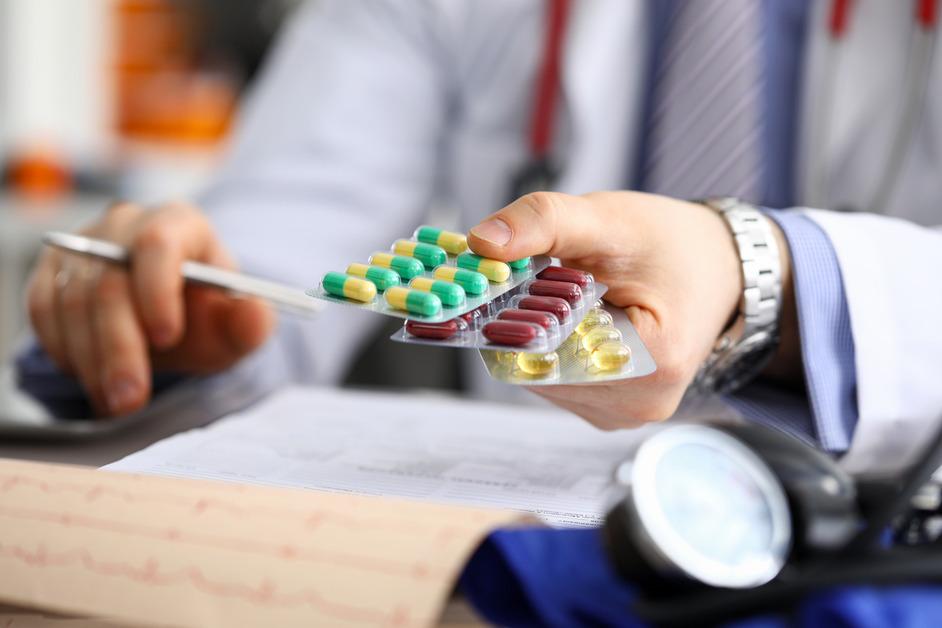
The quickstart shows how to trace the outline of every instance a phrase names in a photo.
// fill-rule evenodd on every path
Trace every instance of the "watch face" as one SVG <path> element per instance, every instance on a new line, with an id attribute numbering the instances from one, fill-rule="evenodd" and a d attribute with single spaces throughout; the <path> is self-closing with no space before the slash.
<path id="1" fill-rule="evenodd" d="M 738 440 L 716 429 L 695 425 L 683 425 L 668 428 L 650 438 L 640 447 L 632 468 L 632 496 L 636 513 L 644 535 L 641 547 L 687 575 L 713 586 L 736 587 L 759 586 L 775 577 L 784 563 L 791 538 L 790 518 L 786 498 L 778 481 L 762 460 Z"/>

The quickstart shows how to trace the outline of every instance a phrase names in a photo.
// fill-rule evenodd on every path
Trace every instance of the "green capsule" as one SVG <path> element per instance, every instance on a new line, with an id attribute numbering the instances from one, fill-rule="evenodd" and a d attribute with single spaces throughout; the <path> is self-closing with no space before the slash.
<path id="1" fill-rule="evenodd" d="M 511 269 L 516 270 L 524 270 L 529 266 L 531 259 L 530 257 L 526 257 L 515 261 L 507 262 L 507 264 Z"/>
<path id="2" fill-rule="evenodd" d="M 420 226 L 413 235 L 418 241 L 439 246 L 446 250 L 449 253 L 455 255 L 465 252 L 468 248 L 466 235 L 460 233 L 452 232 L 429 226 Z"/>
<path id="3" fill-rule="evenodd" d="M 464 253 L 456 257 L 456 264 L 461 268 L 481 273 L 491 281 L 497 283 L 502 283 L 506 281 L 510 278 L 511 272 L 510 268 L 507 264 L 503 262 L 482 257 L 472 253 Z"/>
<path id="4" fill-rule="evenodd" d="M 436 294 L 441 300 L 443 305 L 447 307 L 457 307 L 463 305 L 466 301 L 466 297 L 465 290 L 459 284 L 446 281 L 438 280 L 425 277 L 415 277 L 410 284 L 410 287 L 419 290 Z"/>
<path id="5" fill-rule="evenodd" d="M 431 269 L 439 265 L 444 264 L 447 260 L 447 254 L 445 250 L 437 245 L 411 241 L 412 240 L 397 240 L 392 247 L 395 254 L 412 257 L 419 260 L 427 269 Z"/>
<path id="6" fill-rule="evenodd" d="M 408 281 L 424 272 L 423 264 L 417 259 L 409 257 L 387 253 L 374 253 L 369 260 L 370 264 L 393 270 L 404 280 Z"/>
<path id="7" fill-rule="evenodd" d="M 486 293 L 489 285 L 487 277 L 480 273 L 448 266 L 440 266 L 434 270 L 433 276 L 437 279 L 444 281 L 452 282 L 461 286 L 467 294 L 476 296 Z"/>
<path id="8" fill-rule="evenodd" d="M 385 298 L 388 304 L 397 309 L 420 315 L 429 317 L 438 315 L 442 309 L 442 303 L 437 295 L 427 292 L 401 287 L 391 287 L 385 293 Z"/>
<path id="9" fill-rule="evenodd" d="M 322 284 L 323 289 L 330 294 L 335 296 L 347 298 L 366 303 L 371 302 L 375 297 L 377 293 L 377 288 L 373 283 L 356 277 L 337 272 L 329 272 L 323 277 Z"/>
<path id="10" fill-rule="evenodd" d="M 400 285 L 401 281 L 399 275 L 393 270 L 381 267 L 358 263 L 351 263 L 346 270 L 347 274 L 366 279 L 372 282 L 380 292 L 385 291 L 387 288 Z"/>

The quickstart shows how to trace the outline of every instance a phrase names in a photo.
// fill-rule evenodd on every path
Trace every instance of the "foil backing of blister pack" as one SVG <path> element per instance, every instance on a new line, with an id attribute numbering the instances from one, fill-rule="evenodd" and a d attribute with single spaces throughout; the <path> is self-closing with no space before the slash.
<path id="1" fill-rule="evenodd" d="M 432 346 L 472 349 L 497 349 L 513 351 L 524 351 L 532 353 L 542 353 L 554 351 L 570 336 L 589 310 L 604 296 L 608 289 L 607 285 L 593 280 L 588 291 L 583 292 L 582 299 L 578 307 L 573 307 L 566 322 L 558 324 L 555 332 L 541 335 L 532 343 L 522 346 L 515 346 L 496 344 L 486 339 L 483 334 L 483 328 L 486 323 L 496 320 L 500 312 L 511 307 L 515 298 L 520 296 L 527 286 L 521 285 L 491 303 L 487 314 L 478 321 L 457 333 L 454 337 L 446 339 L 435 339 L 423 338 L 412 335 L 407 331 L 407 324 L 390 336 L 393 341 L 409 344 L 420 344 Z"/>
<path id="2" fill-rule="evenodd" d="M 325 301 L 398 318 L 418 320 L 431 323 L 444 322 L 488 304 L 516 288 L 551 264 L 551 258 L 545 255 L 531 256 L 529 267 L 522 270 L 512 270 L 510 278 L 502 283 L 489 282 L 488 291 L 478 296 L 466 295 L 465 305 L 453 307 L 443 307 L 439 315 L 431 316 L 424 316 L 395 308 L 387 303 L 382 292 L 378 293 L 372 302 L 364 303 L 326 293 L 321 283 L 305 292 L 310 296 Z M 456 256 L 449 255 L 446 266 L 456 267 Z M 419 276 L 434 279 L 433 270 L 427 269 Z M 408 287 L 408 281 L 404 281 L 401 287 Z"/>
<path id="3" fill-rule="evenodd" d="M 630 359 L 621 369 L 604 371 L 593 366 L 590 354 L 580 350 L 581 336 L 574 332 L 567 337 L 565 341 L 556 348 L 555 352 L 558 357 L 557 366 L 552 372 L 544 375 L 532 375 L 524 372 L 518 363 L 519 353 L 532 353 L 525 350 L 503 351 L 481 348 L 480 354 L 490 376 L 499 381 L 517 385 L 533 386 L 599 383 L 646 376 L 656 371 L 655 361 L 623 310 L 605 303 L 604 309 L 612 315 L 613 325 L 621 334 L 622 341 L 630 350 Z"/>

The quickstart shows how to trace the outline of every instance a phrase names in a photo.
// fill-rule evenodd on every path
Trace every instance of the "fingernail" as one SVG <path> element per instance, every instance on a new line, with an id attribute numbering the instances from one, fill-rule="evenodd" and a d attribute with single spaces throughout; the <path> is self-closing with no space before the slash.
<path id="1" fill-rule="evenodd" d="M 490 243 L 500 246 L 503 246 L 509 243 L 512 237 L 512 231 L 508 224 L 501 219 L 495 218 L 484 222 L 471 229 L 471 233 L 475 236 Z"/>
<path id="2" fill-rule="evenodd" d="M 119 412 L 132 406 L 137 403 L 140 392 L 139 386 L 135 380 L 126 376 L 119 376 L 111 381 L 107 393 L 107 401 L 110 409 L 114 412 Z"/>

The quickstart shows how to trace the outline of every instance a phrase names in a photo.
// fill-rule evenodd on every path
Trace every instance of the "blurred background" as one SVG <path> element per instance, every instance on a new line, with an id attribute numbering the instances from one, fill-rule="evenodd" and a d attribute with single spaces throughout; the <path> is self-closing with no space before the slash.
<path id="1" fill-rule="evenodd" d="M 73 228 L 86 222 L 115 197 L 148 204 L 193 196 L 208 181 L 219 158 L 242 95 L 259 66 L 279 26 L 299 0 L 0 0 L 0 281 L 0 356 L 7 356 L 26 327 L 22 295 L 43 231 Z"/>

